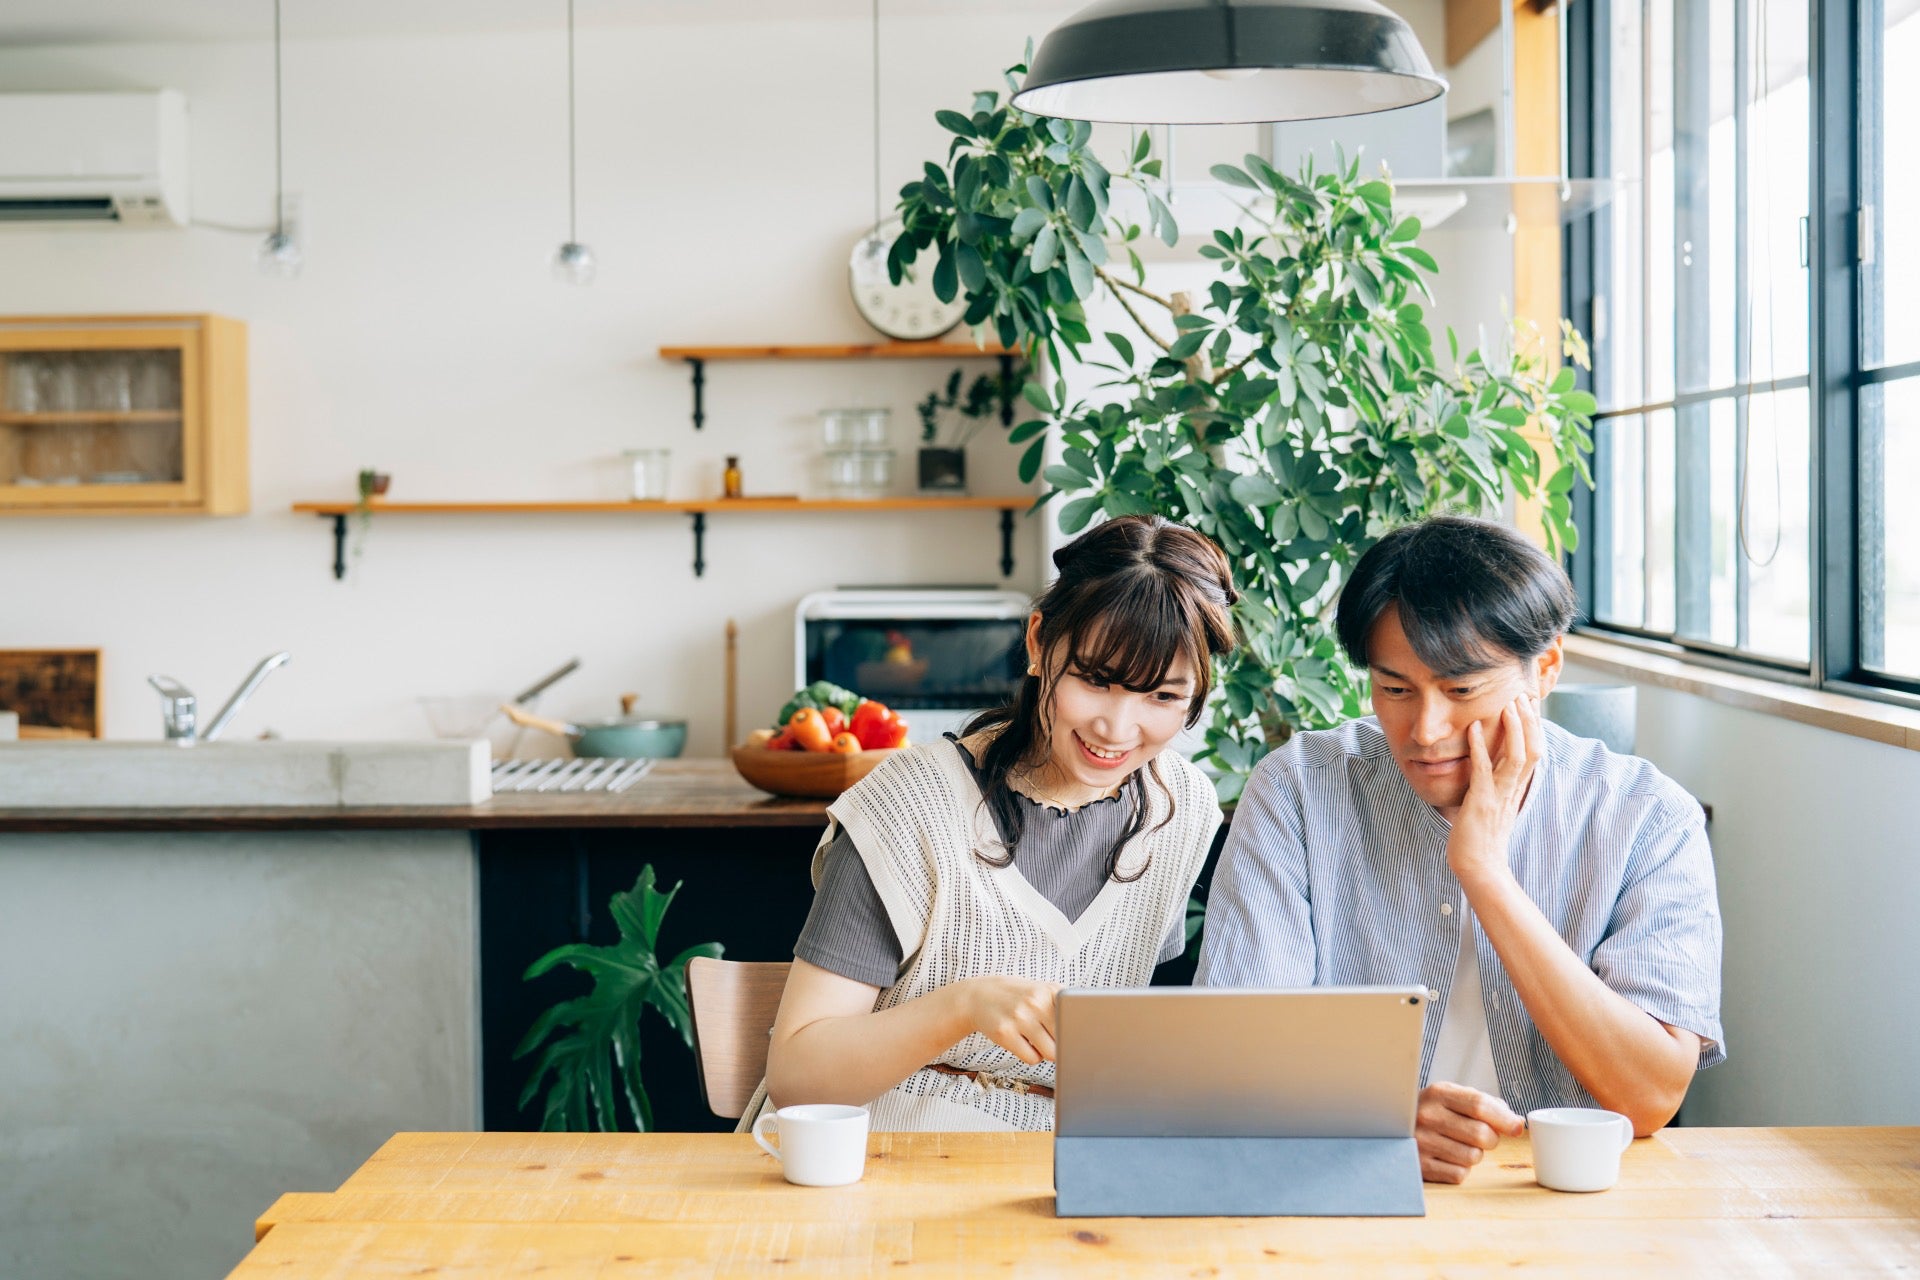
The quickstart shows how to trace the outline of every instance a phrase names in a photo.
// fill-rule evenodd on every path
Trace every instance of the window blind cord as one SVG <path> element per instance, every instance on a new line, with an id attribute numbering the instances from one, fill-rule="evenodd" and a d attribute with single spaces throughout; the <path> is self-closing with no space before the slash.
<path id="1" fill-rule="evenodd" d="M 1772 247 L 1771 167 L 1768 147 L 1757 147 L 1761 172 L 1761 236 L 1764 242 L 1765 284 L 1769 304 L 1766 312 L 1769 404 L 1773 409 L 1771 434 L 1774 499 L 1774 526 L 1772 544 L 1763 558 L 1754 554 L 1750 529 L 1753 437 L 1750 393 L 1743 392 L 1749 408 L 1749 426 L 1743 441 L 1736 518 L 1736 531 L 1741 553 L 1749 563 L 1765 569 L 1777 559 L 1783 540 L 1781 433 L 1777 405 L 1778 354 L 1775 347 Z M 1752 43 L 1755 65 L 1751 106 L 1762 108 L 1770 123 L 1773 109 L 1767 104 L 1769 81 L 1767 0 L 1754 0 L 1755 37 Z M 1751 378 L 1754 337 L 1753 237 L 1749 236 L 1747 247 L 1749 283 L 1745 297 L 1746 321 L 1744 333 L 1746 375 Z M 1749 135 L 1749 155 L 1756 150 Z"/>

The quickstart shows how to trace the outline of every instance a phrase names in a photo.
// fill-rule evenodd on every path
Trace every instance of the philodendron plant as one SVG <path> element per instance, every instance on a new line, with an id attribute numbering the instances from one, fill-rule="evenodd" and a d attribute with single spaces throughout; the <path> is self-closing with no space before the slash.
<path id="1" fill-rule="evenodd" d="M 691 1048 L 692 1020 L 685 980 L 686 963 L 696 956 L 719 957 L 720 943 L 695 944 L 663 965 L 655 950 L 662 919 L 681 885 L 662 893 L 655 886 L 655 869 L 645 865 L 631 890 L 613 895 L 608 906 L 621 936 L 613 945 L 567 944 L 548 952 L 530 966 L 523 977 L 532 981 L 562 963 L 585 973 L 594 980 L 591 992 L 551 1006 L 535 1021 L 513 1053 L 516 1059 L 540 1050 L 518 1101 L 523 1108 L 545 1087 L 541 1130 L 621 1132 L 629 1124 L 642 1132 L 653 1129 L 652 1104 L 641 1077 L 640 1018 L 651 1005 Z"/>
<path id="2" fill-rule="evenodd" d="M 1112 184 L 1136 186 L 1150 230 L 1171 246 L 1179 236 L 1143 132 L 1123 173 L 1111 174 L 1090 151 L 1091 125 L 1027 116 L 988 91 L 975 96 L 970 113 L 937 113 L 954 138 L 946 160 L 901 190 L 902 233 L 890 252 L 896 273 L 931 255 L 934 288 L 947 300 L 964 291 L 969 322 L 1050 361 L 1052 382 L 1028 381 L 1022 394 L 1038 415 L 1013 428 L 1025 481 L 1039 474 L 1049 437 L 1060 460 L 1045 468 L 1046 500 L 1063 499 L 1060 528 L 1075 533 L 1097 516 L 1154 512 L 1211 535 L 1232 561 L 1244 644 L 1219 663 L 1203 758 L 1217 766 L 1222 799 L 1236 798 L 1252 765 L 1300 728 L 1325 728 L 1362 713 L 1366 685 L 1336 644 L 1332 607 L 1347 570 L 1390 528 L 1437 513 L 1497 511 L 1509 497 L 1538 499 L 1551 552 L 1574 546 L 1569 493 L 1589 475 L 1591 395 L 1576 388 L 1571 367 L 1552 368 L 1537 335 L 1510 325 L 1500 341 L 1462 356 L 1450 330 L 1440 359 L 1423 311 L 1437 263 L 1419 244 L 1419 220 L 1396 215 L 1390 178 L 1364 176 L 1358 161 L 1288 177 L 1257 155 L 1211 172 L 1243 195 L 1247 221 L 1199 248 L 1217 271 L 1202 293 L 1160 296 L 1134 248 L 1142 229 L 1112 212 Z M 1136 336 L 1107 332 L 1096 349 L 1083 306 L 1096 290 L 1108 289 L 1135 323 Z M 1063 361 L 1088 365 L 1105 375 L 1097 402 L 1069 396 Z M 1559 353 L 1585 366 L 1585 342 L 1563 321 Z"/>

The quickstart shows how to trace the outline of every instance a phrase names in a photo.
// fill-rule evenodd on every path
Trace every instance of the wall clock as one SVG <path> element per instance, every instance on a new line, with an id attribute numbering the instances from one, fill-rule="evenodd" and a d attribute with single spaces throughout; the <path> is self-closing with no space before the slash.
<path id="1" fill-rule="evenodd" d="M 952 303 L 942 303 L 936 295 L 931 282 L 934 259 L 924 252 L 911 268 L 912 274 L 896 285 L 888 277 L 886 253 L 903 228 L 898 219 L 890 219 L 854 244 L 849 265 L 849 280 L 853 300 L 862 317 L 877 331 L 899 341 L 918 341 L 936 338 L 954 327 L 967 311 L 965 293 L 957 293 Z"/>

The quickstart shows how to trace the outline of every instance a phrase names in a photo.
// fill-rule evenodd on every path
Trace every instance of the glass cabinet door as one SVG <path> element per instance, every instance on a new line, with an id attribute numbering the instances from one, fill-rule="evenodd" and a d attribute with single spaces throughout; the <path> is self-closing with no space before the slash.
<path id="1" fill-rule="evenodd" d="M 175 346 L 94 349 L 11 350 L 0 353 L 0 482 L 25 488 L 178 484 L 185 480 L 182 347 Z"/>

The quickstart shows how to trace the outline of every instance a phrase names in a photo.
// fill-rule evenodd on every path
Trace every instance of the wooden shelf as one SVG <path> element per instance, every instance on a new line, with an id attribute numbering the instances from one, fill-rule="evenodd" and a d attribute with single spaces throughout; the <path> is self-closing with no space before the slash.
<path id="1" fill-rule="evenodd" d="M 882 358 L 957 358 L 1010 357 L 1019 354 L 1016 350 L 994 344 L 982 347 L 969 341 L 959 342 L 933 340 L 920 342 L 885 342 L 861 344 L 812 344 L 664 346 L 657 352 L 662 359 L 709 360 L 748 360 Z"/>
<path id="2" fill-rule="evenodd" d="M 356 515 L 635 515 L 668 514 L 691 516 L 694 541 L 694 576 L 704 576 L 704 525 L 708 514 L 815 512 L 849 513 L 954 510 L 998 511 L 1001 539 L 1001 574 L 1008 577 L 1013 571 L 1012 539 L 1015 513 L 1033 506 L 1034 496 L 1003 496 L 908 497 L 863 499 L 718 498 L 690 501 L 493 501 L 388 503 L 383 501 L 296 502 L 291 508 L 294 513 L 315 515 L 333 521 L 334 545 L 333 573 L 336 579 L 345 578 L 347 519 Z"/>
<path id="3" fill-rule="evenodd" d="M 1011 384 L 1014 362 L 1020 351 L 993 343 L 982 347 L 970 341 L 957 342 L 932 340 L 919 342 L 891 341 L 861 344 L 785 344 L 763 345 L 667 346 L 658 348 L 660 358 L 683 360 L 690 364 L 693 399 L 692 420 L 695 430 L 702 429 L 705 419 L 704 402 L 705 364 L 710 361 L 781 360 L 886 359 L 938 358 L 942 359 L 995 358 L 1000 362 L 1002 425 L 1011 425 L 1014 390 Z"/>

